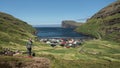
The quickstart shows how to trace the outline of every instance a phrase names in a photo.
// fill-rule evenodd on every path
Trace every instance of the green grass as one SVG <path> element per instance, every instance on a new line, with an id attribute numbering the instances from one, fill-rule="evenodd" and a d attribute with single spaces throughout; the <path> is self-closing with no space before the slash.
<path id="1" fill-rule="evenodd" d="M 54 48 L 46 44 L 38 42 L 34 42 L 33 51 L 34 52 L 36 53 L 36 57 L 45 57 L 49 59 L 50 59 L 51 63 L 51 68 L 62 68 L 60 67 L 65 68 L 119 68 L 120 62 L 120 52 L 119 47 L 120 49 L 119 43 L 111 42 L 103 40 L 88 40 L 90 41 L 85 41 L 84 44 L 78 47 L 74 48 L 66 48 L 59 46 L 54 47 Z M 3 47 L 7 47 L 12 49 L 13 50 L 17 50 L 17 49 L 23 52 L 27 51 L 25 46 L 16 44 L 11 42 L 11 46 L 1 46 Z M 8 58 L 9 61 L 14 60 L 14 58 Z M 23 56 L 27 56 L 25 55 L 20 55 Z M 17 59 L 20 60 L 22 59 Z"/>
<path id="2" fill-rule="evenodd" d="M 16 18 L 11 15 L 1 12 L 0 13 L 0 45 L 5 45 L 5 46 L 12 42 L 13 43 L 19 44 L 20 45 L 24 45 L 24 44 L 25 41 L 23 41 L 29 38 L 34 38 L 34 36 L 32 35 L 35 30 L 32 26 L 23 21 L 20 20 Z"/>
<path id="3" fill-rule="evenodd" d="M 120 32 L 117 30 L 114 29 L 119 29 L 120 23 L 119 22 L 120 18 L 120 14 L 118 13 L 115 14 L 111 16 L 108 16 L 104 18 L 91 18 L 91 19 L 87 21 L 88 22 L 84 24 L 77 28 L 76 31 L 84 34 L 90 35 L 96 38 L 101 39 L 101 38 L 106 40 L 120 42 L 120 37 L 119 39 Z M 109 24 L 112 23 L 114 24 Z"/>
<path id="4" fill-rule="evenodd" d="M 100 38 L 97 40 L 93 40 L 85 41 L 81 46 L 74 48 L 64 48 L 60 46 L 52 47 L 46 44 L 34 41 L 33 46 L 33 52 L 37 53 L 36 54 L 36 57 L 45 57 L 50 59 L 51 63 L 51 68 L 119 68 L 120 66 L 120 52 L 119 47 L 120 49 L 120 44 L 115 42 L 113 39 L 119 38 L 119 37 L 116 35 L 120 33 L 118 33 L 114 32 L 106 36 L 104 30 L 110 28 L 111 27 L 116 27 L 118 28 L 120 24 L 117 24 L 110 26 L 103 25 L 102 21 L 106 21 L 106 22 L 110 20 L 115 18 L 119 18 L 120 15 L 119 14 L 112 16 L 108 17 L 103 20 L 104 19 L 91 19 L 89 22 L 77 29 L 78 31 L 80 30 L 81 32 L 89 35 L 89 34 L 97 38 Z M 13 16 L 2 13 L 0 13 L 0 49 L 3 48 L 9 48 L 14 51 L 19 50 L 22 52 L 26 52 L 26 43 L 28 38 L 34 38 L 36 37 L 32 35 L 31 32 L 35 31 L 31 26 L 27 25 L 28 24 L 13 17 Z M 28 61 L 23 61 L 28 59 L 23 59 L 12 57 L 0 56 L 0 62 L 7 61 L 5 62 L 14 61 L 22 61 L 26 62 Z M 98 40 L 102 38 L 109 39 L 111 39 L 112 37 L 112 40 L 113 41 Z M 103 29 L 105 26 L 105 29 L 103 30 L 101 30 L 101 26 Z M 19 55 L 22 56 L 26 56 L 26 54 L 22 54 L 24 55 Z M 118 39 L 116 40 L 120 41 Z M 107 22 L 106 24 L 108 24 Z M 19 28 L 20 27 L 22 28 Z"/>
<path id="5" fill-rule="evenodd" d="M 40 46 L 34 47 L 34 51 L 36 52 L 39 57 L 45 57 L 50 59 L 52 64 L 51 65 L 52 68 L 62 68 L 60 67 L 65 68 L 119 68 L 120 60 L 120 51 L 119 49 L 120 47 L 118 43 L 106 41 L 104 40 L 89 40 L 91 41 L 86 41 L 83 45 L 77 48 L 65 48 L 58 46 L 54 48 L 51 47 L 47 45 L 47 46 L 43 44 Z M 80 51 L 81 50 L 83 51 Z"/>

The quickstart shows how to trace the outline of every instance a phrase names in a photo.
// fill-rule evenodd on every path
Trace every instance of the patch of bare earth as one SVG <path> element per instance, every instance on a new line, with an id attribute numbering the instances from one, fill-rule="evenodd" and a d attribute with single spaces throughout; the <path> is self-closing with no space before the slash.
<path id="1" fill-rule="evenodd" d="M 41 58 L 37 57 L 34 57 L 33 60 L 32 64 L 31 62 L 29 66 L 28 64 L 26 68 L 50 68 L 50 60 L 46 58 L 42 57 Z"/>
<path id="2" fill-rule="evenodd" d="M 7 61 L 3 62 L 5 61 L 1 62 L 0 63 L 0 68 L 50 68 L 50 60 L 46 58 L 42 57 L 34 57 L 29 59 L 31 60 L 29 61 L 24 62 L 20 61 L 9 61 L 5 62 Z"/>

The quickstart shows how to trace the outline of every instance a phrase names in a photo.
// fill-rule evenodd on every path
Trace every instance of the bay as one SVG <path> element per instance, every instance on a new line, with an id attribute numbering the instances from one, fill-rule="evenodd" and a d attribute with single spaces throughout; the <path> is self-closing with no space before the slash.
<path id="1" fill-rule="evenodd" d="M 40 38 L 84 38 L 88 36 L 81 34 L 74 31 L 74 29 L 70 28 L 54 27 L 35 27 L 37 31 L 37 34 L 36 35 Z"/>

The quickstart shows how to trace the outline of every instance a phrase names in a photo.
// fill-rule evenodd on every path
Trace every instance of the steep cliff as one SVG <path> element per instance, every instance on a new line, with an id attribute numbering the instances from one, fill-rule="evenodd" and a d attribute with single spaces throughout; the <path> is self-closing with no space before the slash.
<path id="1" fill-rule="evenodd" d="M 20 20 L 16 18 L 11 15 L 1 12 L 0 13 L 0 44 L 8 43 L 12 43 L 10 42 L 14 43 L 12 42 L 19 44 L 20 42 L 20 45 L 23 41 L 23 39 L 25 39 L 29 38 L 33 36 L 32 34 L 35 30 L 36 29 L 32 28 L 32 26 L 23 21 Z"/>
<path id="2" fill-rule="evenodd" d="M 62 27 L 65 28 L 76 28 L 82 24 L 83 23 L 79 23 L 71 20 L 64 20 L 66 21 L 62 21 Z"/>
<path id="3" fill-rule="evenodd" d="M 86 34 L 91 35 L 97 38 L 102 39 L 111 40 L 115 41 L 120 42 L 120 36 L 119 38 L 120 34 L 120 0 L 117 1 L 104 8 L 94 15 L 83 25 L 76 29 L 76 31 Z"/>

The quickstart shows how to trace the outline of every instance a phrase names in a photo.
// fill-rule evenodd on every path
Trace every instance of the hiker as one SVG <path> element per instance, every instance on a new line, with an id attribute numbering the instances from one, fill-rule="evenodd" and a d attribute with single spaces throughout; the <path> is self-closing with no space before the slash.
<path id="1" fill-rule="evenodd" d="M 28 56 L 31 56 L 32 50 L 32 42 L 33 44 L 32 39 L 29 39 L 26 46 L 27 50 Z"/>

